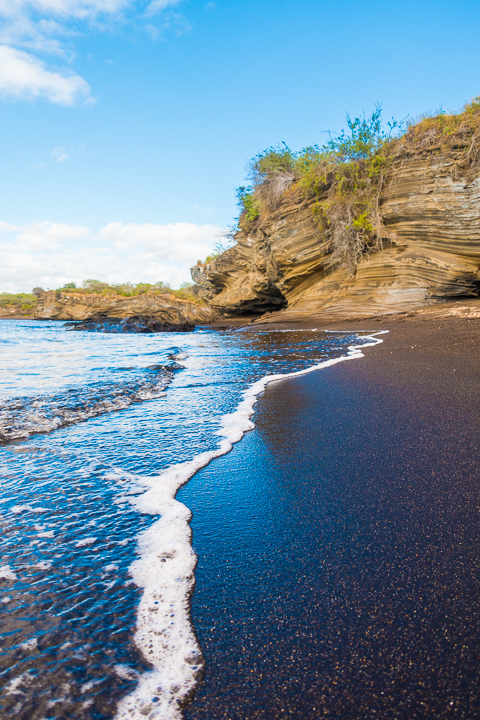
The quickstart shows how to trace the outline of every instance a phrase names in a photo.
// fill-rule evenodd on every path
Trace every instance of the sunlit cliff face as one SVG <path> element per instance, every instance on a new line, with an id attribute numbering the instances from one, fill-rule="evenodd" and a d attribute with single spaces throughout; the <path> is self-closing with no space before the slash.
<path id="1" fill-rule="evenodd" d="M 308 202 L 303 201 L 300 192 L 288 194 L 253 232 L 240 231 L 236 237 L 237 245 L 222 256 L 201 277 L 211 306 L 228 313 L 240 313 L 253 305 L 271 310 L 280 296 L 286 300 L 287 308 L 268 318 L 325 314 L 337 317 L 363 317 L 422 307 L 437 300 L 478 295 L 480 290 L 480 231 L 478 225 L 480 210 L 480 171 L 474 167 L 457 177 L 455 150 L 436 154 L 426 151 L 403 158 L 393 165 L 385 184 L 380 202 L 380 213 L 385 233 L 381 249 L 364 254 L 354 269 L 335 259 L 328 241 L 322 238 Z"/>

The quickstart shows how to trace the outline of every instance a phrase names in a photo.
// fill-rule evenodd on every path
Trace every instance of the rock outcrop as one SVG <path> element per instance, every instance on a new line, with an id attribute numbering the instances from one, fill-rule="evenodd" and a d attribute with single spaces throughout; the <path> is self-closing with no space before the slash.
<path id="1" fill-rule="evenodd" d="M 169 323 L 158 322 L 148 317 L 142 316 L 133 316 L 122 320 L 102 318 L 89 319 L 81 321 L 70 321 L 64 324 L 65 329 L 72 331 L 101 332 L 108 333 L 137 333 L 176 332 L 189 332 L 195 330 L 195 325 L 189 322 L 173 325 Z"/>
<path id="2" fill-rule="evenodd" d="M 380 201 L 379 210 L 385 232 L 379 249 L 363 255 L 354 272 L 336 258 L 331 246 L 322 234 L 312 212 L 312 201 L 306 200 L 299 187 L 294 185 L 281 199 L 276 209 L 261 220 L 250 234 L 242 230 L 236 236 L 237 244 L 209 265 L 192 268 L 192 277 L 199 287 L 199 295 L 218 312 L 233 315 L 269 312 L 267 319 L 273 321 L 290 320 L 308 316 L 325 316 L 335 318 L 361 318 L 419 308 L 442 300 L 480 295 L 480 167 L 478 163 L 467 170 L 459 170 L 455 148 L 448 150 L 433 148 L 410 154 L 395 161 L 386 180 Z"/>
<path id="3" fill-rule="evenodd" d="M 32 319 L 34 311 L 31 309 L 27 310 L 23 310 L 17 306 L 4 306 L 0 307 L 0 319 Z"/>
<path id="4" fill-rule="evenodd" d="M 107 321 L 117 321 L 117 325 L 127 332 L 152 332 L 177 329 L 181 330 L 190 329 L 196 325 L 212 322 L 220 315 L 217 310 L 203 303 L 199 304 L 170 295 L 161 295 L 145 294 L 127 297 L 116 295 L 84 294 L 50 291 L 37 293 L 38 301 L 35 319 L 52 320 L 83 321 L 91 322 L 88 329 L 93 329 L 96 323 L 99 330 Z M 118 321 L 125 321 L 122 327 Z"/>

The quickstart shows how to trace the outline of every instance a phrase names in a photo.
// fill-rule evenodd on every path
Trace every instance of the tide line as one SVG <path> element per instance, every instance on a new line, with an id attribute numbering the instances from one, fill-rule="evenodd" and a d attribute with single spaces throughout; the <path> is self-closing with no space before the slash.
<path id="1" fill-rule="evenodd" d="M 143 494 L 128 500 L 142 513 L 161 515 L 160 519 L 139 535 L 138 546 L 139 557 L 130 568 L 130 573 L 136 585 L 144 589 L 138 608 L 135 643 L 153 669 L 140 676 L 137 688 L 118 703 L 115 720 L 181 720 L 183 706 L 187 703 L 203 673 L 203 657 L 194 632 L 190 614 L 190 600 L 194 587 L 194 573 L 197 561 L 191 542 L 192 536 L 190 525 L 191 511 L 175 499 L 176 492 L 197 472 L 216 458 L 226 454 L 240 441 L 245 433 L 255 427 L 251 419 L 259 396 L 270 383 L 296 377 L 349 360 L 365 357 L 361 349 L 384 342 L 378 336 L 389 331 L 379 331 L 365 337 L 371 342 L 349 346 L 346 355 L 323 361 L 306 369 L 290 373 L 265 376 L 246 389 L 235 411 L 222 417 L 220 429 L 216 433 L 221 439 L 216 449 L 197 455 L 193 460 L 171 466 L 156 477 L 134 477 L 148 488 Z"/>

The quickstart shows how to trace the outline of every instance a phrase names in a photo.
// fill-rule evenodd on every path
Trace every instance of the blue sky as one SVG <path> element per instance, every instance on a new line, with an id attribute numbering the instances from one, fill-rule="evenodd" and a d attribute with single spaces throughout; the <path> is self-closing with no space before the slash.
<path id="1" fill-rule="evenodd" d="M 2 118 L 0 196 L 0 290 L 25 291 L 36 285 L 54 287 L 91 277 L 112 281 L 164 280 L 174 285 L 189 279 L 188 268 L 212 249 L 222 228 L 231 224 L 236 213 L 235 187 L 243 183 L 246 164 L 258 151 L 283 141 L 295 149 L 324 141 L 328 130 L 340 131 L 346 114 L 370 113 L 378 101 L 383 107 L 385 119 L 411 117 L 436 109 L 455 110 L 480 92 L 480 15 L 477 3 L 467 0 L 456 2 L 347 0 L 343 2 L 248 0 L 137 0 L 0 0 L 0 109 Z"/>

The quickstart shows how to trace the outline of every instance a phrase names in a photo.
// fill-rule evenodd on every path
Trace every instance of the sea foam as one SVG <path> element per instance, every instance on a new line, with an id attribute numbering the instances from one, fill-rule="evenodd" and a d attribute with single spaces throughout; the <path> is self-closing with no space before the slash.
<path id="1" fill-rule="evenodd" d="M 197 559 L 191 545 L 190 510 L 175 499 L 176 492 L 199 470 L 216 458 L 228 453 L 244 434 L 255 427 L 251 419 L 258 397 L 270 383 L 299 376 L 349 360 L 363 357 L 362 348 L 382 343 L 376 336 L 389 331 L 379 331 L 365 337 L 371 342 L 349 346 L 347 355 L 323 361 L 308 368 L 290 373 L 265 376 L 248 387 L 235 411 L 222 417 L 220 429 L 216 433 L 221 439 L 216 449 L 197 455 L 193 460 L 171 466 L 156 477 L 128 476 L 131 481 L 149 487 L 142 495 L 127 498 L 142 513 L 161 515 L 160 519 L 139 535 L 138 549 L 139 557 L 129 569 L 135 584 L 144 589 L 138 608 L 135 644 L 154 668 L 140 677 L 136 689 L 118 703 L 115 720 L 181 720 L 182 706 L 186 704 L 202 674 L 204 661 L 190 618 L 190 598 L 194 588 L 194 575 Z"/>

